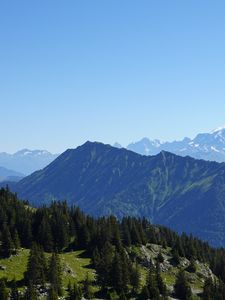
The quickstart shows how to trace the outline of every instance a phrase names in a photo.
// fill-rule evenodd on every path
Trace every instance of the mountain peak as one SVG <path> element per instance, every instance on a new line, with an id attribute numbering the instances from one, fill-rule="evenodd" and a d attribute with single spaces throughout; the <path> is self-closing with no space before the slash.
<path id="1" fill-rule="evenodd" d="M 221 126 L 215 129 L 210 133 L 212 134 L 217 133 L 225 130 L 225 125 Z"/>

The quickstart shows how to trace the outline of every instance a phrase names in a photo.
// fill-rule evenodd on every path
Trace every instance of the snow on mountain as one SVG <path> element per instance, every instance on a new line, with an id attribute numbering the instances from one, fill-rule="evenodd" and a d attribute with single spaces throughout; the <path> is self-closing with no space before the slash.
<path id="1" fill-rule="evenodd" d="M 211 161 L 225 162 L 225 126 L 222 126 L 209 133 L 201 133 L 197 135 L 194 139 L 187 138 L 187 137 L 180 141 L 166 142 L 161 142 L 158 140 L 151 140 L 147 138 L 143 138 L 142 140 L 132 143 L 127 146 L 127 149 L 138 153 L 144 155 L 154 155 L 158 154 L 162 150 L 168 151 L 182 156 L 191 156 L 198 159 L 213 160 Z"/>
<path id="2" fill-rule="evenodd" d="M 23 149 L 13 154 L 9 154 L 5 152 L 0 153 L 0 166 L 5 167 L 3 168 L 11 169 L 20 173 L 26 174 L 26 175 L 30 174 L 35 171 L 39 170 L 43 168 L 53 161 L 58 155 L 59 154 L 53 154 L 45 150 L 37 150 Z"/>

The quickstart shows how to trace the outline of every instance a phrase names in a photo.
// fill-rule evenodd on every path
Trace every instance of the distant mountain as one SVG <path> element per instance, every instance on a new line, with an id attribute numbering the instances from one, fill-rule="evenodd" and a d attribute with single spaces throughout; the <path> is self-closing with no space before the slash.
<path id="1" fill-rule="evenodd" d="M 0 167 L 0 182 L 7 181 L 11 181 L 15 182 L 21 180 L 24 176 L 25 178 L 25 175 L 21 173 L 11 170 L 7 169 L 3 167 Z"/>
<path id="2" fill-rule="evenodd" d="M 144 138 L 138 142 L 132 143 L 127 146 L 127 149 L 138 153 L 144 155 L 153 155 L 157 154 L 162 150 L 171 152 L 182 156 L 186 156 L 188 155 L 198 159 L 203 159 L 213 161 L 221 162 L 225 162 L 225 126 L 217 129 L 209 133 L 198 134 L 194 139 L 186 138 L 180 141 L 166 142 L 161 142 L 158 140 L 149 140 L 148 138 Z"/>
<path id="3" fill-rule="evenodd" d="M 55 159 L 58 155 L 54 154 L 52 154 L 49 152 L 45 150 L 33 150 L 23 149 L 13 154 L 9 154 L 4 152 L 0 153 L 0 166 L 5 167 L 5 168 L 14 170 L 17 172 L 22 173 L 27 175 L 30 174 L 35 171 L 43 168 L 46 166 Z"/>
<path id="4" fill-rule="evenodd" d="M 70 149 L 66 151 L 44 169 L 36 172 L 15 184 L 14 189 L 23 199 L 27 199 L 34 205 L 38 206 L 44 203 L 48 204 L 53 199 L 63 200 L 67 199 L 69 204 L 79 205 L 86 212 L 95 216 L 113 214 L 119 217 L 126 215 L 145 217 L 157 224 L 163 224 L 181 232 L 191 233 L 215 245 L 225 245 L 225 164 L 194 159 L 190 157 L 181 157 L 164 151 L 155 156 L 143 156 L 124 149 L 120 149 L 99 143 L 88 142 L 76 149 Z"/>

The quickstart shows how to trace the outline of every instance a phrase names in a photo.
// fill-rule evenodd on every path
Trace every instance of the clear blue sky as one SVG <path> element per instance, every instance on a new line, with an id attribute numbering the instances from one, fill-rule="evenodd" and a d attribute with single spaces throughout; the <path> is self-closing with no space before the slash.
<path id="1" fill-rule="evenodd" d="M 165 140 L 179 139 L 188 136 L 192 137 L 199 132 L 207 132 L 225 123 L 225 1 L 211 0 L 142 0 L 138 1 L 128 0 L 79 0 L 54 1 L 46 0 L 34 1 L 26 0 L 12 1 L 2 0 L 0 4 L 0 128 L 1 143 L 0 150 L 12 152 L 25 147 L 33 149 L 38 148 L 48 149 L 53 152 L 61 152 L 70 147 L 74 147 L 88 140 L 96 140 L 108 143 L 120 142 L 125 145 L 145 136 Z"/>

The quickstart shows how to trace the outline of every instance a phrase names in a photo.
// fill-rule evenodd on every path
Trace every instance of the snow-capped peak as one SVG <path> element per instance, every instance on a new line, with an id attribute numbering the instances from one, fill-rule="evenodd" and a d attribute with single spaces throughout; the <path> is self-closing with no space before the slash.
<path id="1" fill-rule="evenodd" d="M 212 131 L 211 130 L 211 134 L 219 133 L 220 132 L 224 130 L 225 130 L 225 125 L 224 125 L 222 126 L 221 126 L 217 128 Z"/>

